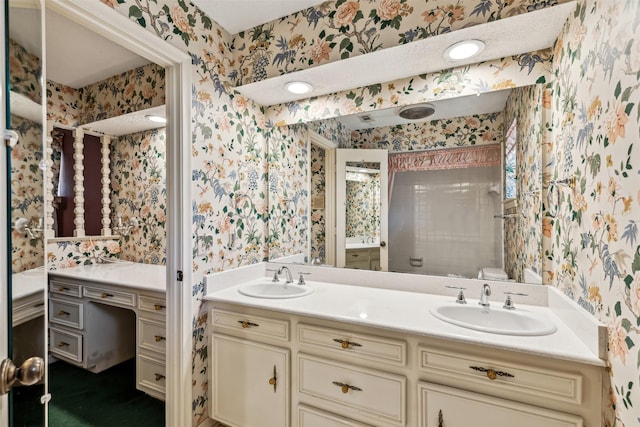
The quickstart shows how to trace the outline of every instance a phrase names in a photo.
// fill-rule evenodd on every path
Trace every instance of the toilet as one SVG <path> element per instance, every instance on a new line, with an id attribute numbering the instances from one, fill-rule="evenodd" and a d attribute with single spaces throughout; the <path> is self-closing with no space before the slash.
<path id="1" fill-rule="evenodd" d="M 507 274 L 504 270 L 500 268 L 490 267 L 481 268 L 478 274 L 478 279 L 488 280 L 501 281 L 508 281 L 509 279 Z"/>

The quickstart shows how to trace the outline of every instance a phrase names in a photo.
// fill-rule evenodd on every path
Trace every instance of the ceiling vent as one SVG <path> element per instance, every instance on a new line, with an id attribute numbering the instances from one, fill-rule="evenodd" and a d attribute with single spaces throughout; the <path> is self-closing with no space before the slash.
<path id="1" fill-rule="evenodd" d="M 358 116 L 358 117 L 362 123 L 370 123 L 374 121 L 375 121 L 373 117 L 371 115 L 365 114 Z"/>
<path id="2" fill-rule="evenodd" d="M 403 118 L 409 120 L 418 120 L 426 118 L 434 114 L 435 112 L 435 107 L 431 104 L 425 103 L 423 104 L 418 104 L 404 107 L 399 110 L 398 115 Z"/>

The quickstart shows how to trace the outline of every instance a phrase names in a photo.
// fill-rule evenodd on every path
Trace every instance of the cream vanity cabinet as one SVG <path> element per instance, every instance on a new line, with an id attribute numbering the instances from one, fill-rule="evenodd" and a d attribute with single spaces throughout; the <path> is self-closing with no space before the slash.
<path id="1" fill-rule="evenodd" d="M 212 355 L 210 359 L 210 412 L 213 418 L 232 426 L 355 427 L 368 426 L 455 427 L 514 426 L 539 427 L 595 427 L 601 425 L 602 389 L 604 371 L 603 367 L 460 342 L 395 332 L 388 330 L 289 314 L 220 302 L 210 302 Z M 271 378 L 276 378 L 278 389 L 273 388 Z"/>
<path id="2" fill-rule="evenodd" d="M 165 315 L 166 309 L 164 293 L 138 289 L 114 284 L 101 283 L 58 276 L 51 274 L 49 278 L 49 349 L 52 355 L 62 360 L 76 365 L 95 373 L 99 372 L 136 356 L 136 383 L 138 389 L 159 399 L 165 399 L 165 348 L 166 338 Z"/>
<path id="3" fill-rule="evenodd" d="M 347 249 L 345 257 L 345 267 L 347 268 L 369 270 L 380 271 L 380 250 L 377 246 L 373 248 L 353 249 Z"/>

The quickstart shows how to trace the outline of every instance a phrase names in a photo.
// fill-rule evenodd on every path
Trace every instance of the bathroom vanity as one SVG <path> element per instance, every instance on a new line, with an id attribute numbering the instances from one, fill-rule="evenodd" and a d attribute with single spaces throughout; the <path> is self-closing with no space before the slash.
<path id="1" fill-rule="evenodd" d="M 111 263 L 49 271 L 49 348 L 52 355 L 64 361 L 97 373 L 131 358 L 136 357 L 136 385 L 138 389 L 154 397 L 164 400 L 166 372 L 165 366 L 166 342 L 166 282 L 164 266 L 130 263 Z"/>
<path id="2" fill-rule="evenodd" d="M 314 291 L 304 297 L 283 299 L 250 297 L 237 292 L 248 283 L 223 273 L 207 284 L 210 328 L 210 416 L 230 426 L 292 426 L 296 427 L 379 426 L 463 427 L 478 426 L 576 427 L 601 425 L 605 363 L 602 357 L 605 328 L 573 308 L 571 302 L 551 288 L 538 287 L 532 299 L 535 305 L 523 305 L 523 296 L 516 301 L 516 311 L 552 322 L 556 330 L 546 335 L 530 336 L 497 334 L 465 328 L 442 321 L 430 313 L 440 307 L 455 306 L 456 292 L 424 293 L 322 282 L 306 282 Z M 487 282 L 497 290 L 522 290 L 523 285 Z M 494 292 L 497 298 L 490 298 L 491 310 L 502 311 L 502 292 Z M 478 302 L 475 288 L 467 290 L 468 306 L 473 311 Z M 570 327 L 574 322 L 589 331 L 579 336 Z M 457 279 L 454 284 L 477 285 L 478 292 L 482 283 Z M 444 287 L 439 283 L 430 289 Z"/>

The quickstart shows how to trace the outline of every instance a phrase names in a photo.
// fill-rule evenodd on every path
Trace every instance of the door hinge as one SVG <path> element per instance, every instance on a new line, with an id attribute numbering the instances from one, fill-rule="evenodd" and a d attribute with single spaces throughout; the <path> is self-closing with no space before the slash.
<path id="1" fill-rule="evenodd" d="M 177 272 L 177 281 L 178 281 L 182 282 L 183 280 L 183 271 L 179 270 Z"/>

